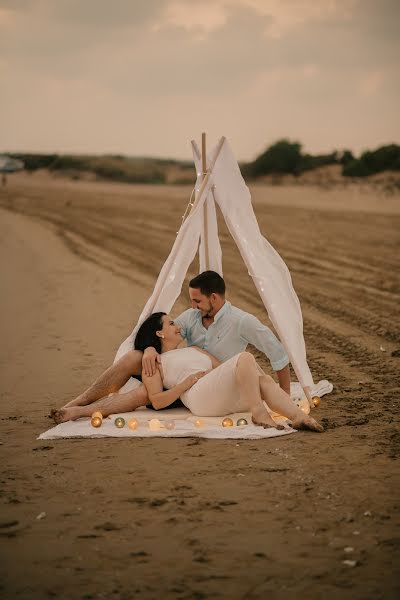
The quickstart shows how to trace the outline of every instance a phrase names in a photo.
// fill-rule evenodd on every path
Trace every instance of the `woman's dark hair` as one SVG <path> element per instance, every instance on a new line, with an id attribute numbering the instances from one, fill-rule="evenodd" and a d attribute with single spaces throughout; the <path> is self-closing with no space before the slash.
<path id="1" fill-rule="evenodd" d="M 143 352 L 147 348 L 150 346 L 154 347 L 157 352 L 161 355 L 161 339 L 156 334 L 156 332 L 161 330 L 163 326 L 163 317 L 167 314 L 163 312 L 158 312 L 153 314 L 144 321 L 137 332 L 134 344 L 134 348 Z"/>
<path id="2" fill-rule="evenodd" d="M 189 287 L 193 289 L 200 289 L 201 294 L 209 297 L 212 293 L 216 293 L 222 296 L 226 295 L 225 294 L 225 284 L 224 280 L 218 273 L 214 271 L 209 270 L 201 273 L 194 278 L 189 282 Z"/>

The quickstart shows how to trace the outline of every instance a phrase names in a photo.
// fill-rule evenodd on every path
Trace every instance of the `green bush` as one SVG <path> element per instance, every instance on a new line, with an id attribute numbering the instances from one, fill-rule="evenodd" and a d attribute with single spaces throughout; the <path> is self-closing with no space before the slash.
<path id="1" fill-rule="evenodd" d="M 339 159 L 339 163 L 344 166 L 355 160 L 355 158 L 353 154 L 350 150 L 343 150 Z"/>
<path id="2" fill-rule="evenodd" d="M 342 174 L 345 176 L 362 177 L 378 173 L 387 170 L 400 170 L 400 145 L 392 144 L 380 147 L 374 151 L 366 151 L 362 153 L 359 159 L 354 159 L 343 166 Z"/>
<path id="3" fill-rule="evenodd" d="M 302 172 L 324 166 L 332 164 L 338 164 L 339 160 L 337 151 L 328 154 L 318 155 L 311 155 L 309 154 L 303 155 L 300 164 L 300 171 Z"/>
<path id="4" fill-rule="evenodd" d="M 295 175 L 299 173 L 302 160 L 301 149 L 301 144 L 297 142 L 291 142 L 287 139 L 283 139 L 278 141 L 269 147 L 251 163 L 248 165 L 250 173 L 255 177 L 272 173 L 290 173 Z"/>
<path id="5" fill-rule="evenodd" d="M 339 159 L 337 151 L 327 154 L 318 155 L 302 154 L 301 149 L 301 144 L 297 142 L 292 142 L 286 139 L 281 139 L 269 147 L 251 163 L 244 166 L 244 174 L 254 177 L 269 174 L 285 174 L 300 175 L 302 172 L 330 164 L 339 164 Z"/>

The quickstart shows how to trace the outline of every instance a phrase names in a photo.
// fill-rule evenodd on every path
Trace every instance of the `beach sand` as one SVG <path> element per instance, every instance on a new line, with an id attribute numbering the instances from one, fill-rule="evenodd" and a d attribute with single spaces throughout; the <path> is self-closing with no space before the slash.
<path id="1" fill-rule="evenodd" d="M 191 192 L 188 187 L 138 186 L 72 181 L 20 174 L 10 177 L 8 186 L 0 190 L 1 432 L 0 595 L 5 598 L 63 598 L 280 599 L 295 598 L 388 599 L 398 597 L 399 590 L 395 575 L 399 544 L 399 481 L 397 463 L 400 436 L 396 424 L 400 396 L 399 263 L 400 199 L 358 186 L 322 190 L 315 187 L 254 187 L 253 199 L 261 229 L 287 262 L 302 304 L 309 363 L 316 381 L 327 378 L 336 386 L 313 414 L 327 426 L 324 434 L 299 433 L 282 438 L 254 441 L 183 439 L 99 439 L 36 441 L 37 436 L 51 425 L 46 415 L 52 406 L 60 406 L 83 390 L 113 359 L 119 343 L 130 333 L 169 251 Z M 262 305 L 225 227 L 221 225 L 224 265 L 230 301 L 268 322 Z M 188 306 L 186 288 L 175 313 Z M 263 367 L 270 373 L 267 361 L 256 352 Z M 197 272 L 194 263 L 188 277 Z"/>

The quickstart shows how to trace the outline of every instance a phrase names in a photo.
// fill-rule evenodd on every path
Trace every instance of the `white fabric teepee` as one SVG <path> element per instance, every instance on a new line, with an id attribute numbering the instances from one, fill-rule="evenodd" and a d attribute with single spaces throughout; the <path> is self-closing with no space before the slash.
<path id="1" fill-rule="evenodd" d="M 200 259 L 200 272 L 210 268 L 222 274 L 222 254 L 218 235 L 215 202 L 219 205 L 229 230 L 235 241 L 278 335 L 288 354 L 294 370 L 310 401 L 309 388 L 314 384 L 306 358 L 306 352 L 303 334 L 303 323 L 300 303 L 293 288 L 289 270 L 281 257 L 261 233 L 251 203 L 251 196 L 242 176 L 237 162 L 225 138 L 221 138 L 220 143 L 208 154 L 206 168 L 196 144 L 192 142 L 197 175 L 195 200 L 190 213 L 182 224 L 170 253 L 160 272 L 153 292 L 145 306 L 133 332 L 121 345 L 116 356 L 116 360 L 132 348 L 136 333 L 142 322 L 151 314 L 158 311 L 169 312 L 180 294 L 186 273 L 198 250 Z"/>

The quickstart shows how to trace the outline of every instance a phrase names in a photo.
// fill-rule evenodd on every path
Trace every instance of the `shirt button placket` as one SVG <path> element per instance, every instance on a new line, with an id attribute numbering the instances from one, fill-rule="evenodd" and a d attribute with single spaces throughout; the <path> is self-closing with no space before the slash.
<path id="1" fill-rule="evenodd" d="M 209 331 L 208 329 L 206 333 L 205 340 L 204 349 L 207 349 L 209 344 Z"/>

